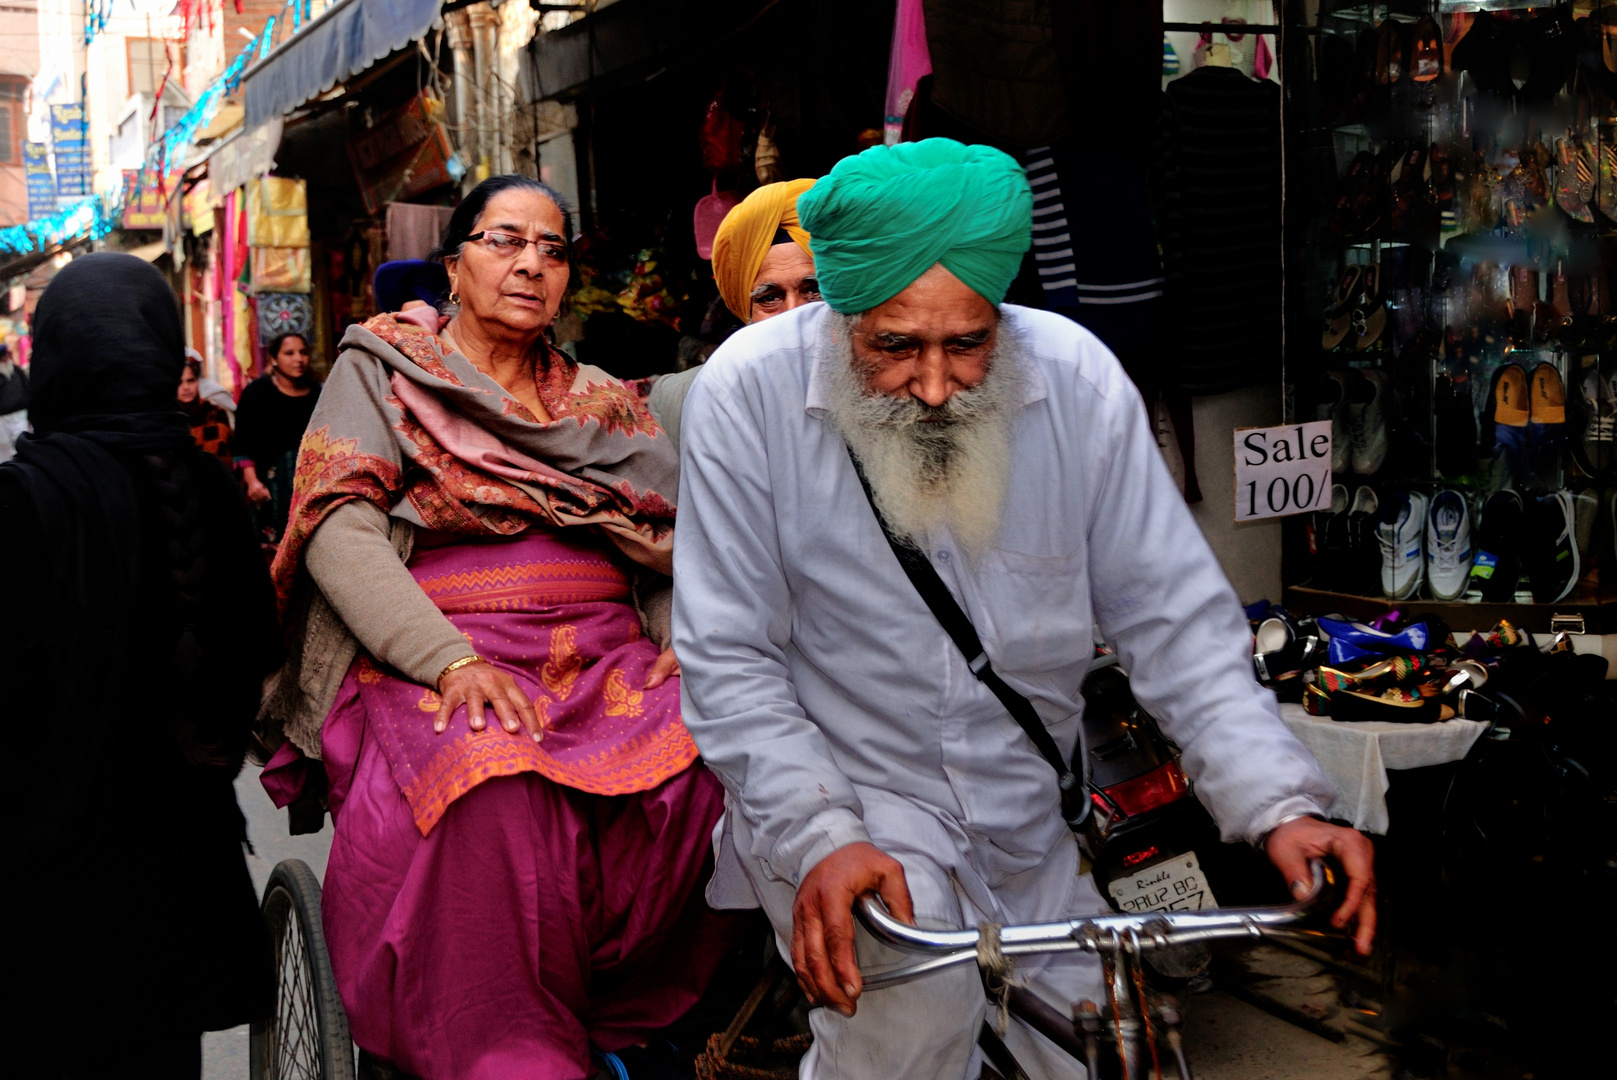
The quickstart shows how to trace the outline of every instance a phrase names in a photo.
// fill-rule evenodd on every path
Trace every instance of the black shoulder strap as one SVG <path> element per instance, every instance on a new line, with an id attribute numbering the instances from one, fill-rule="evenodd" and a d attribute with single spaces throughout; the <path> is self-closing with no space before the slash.
<path id="1" fill-rule="evenodd" d="M 1030 701 L 1007 684 L 993 669 L 974 627 L 922 551 L 895 536 L 876 504 L 871 487 L 856 456 L 849 450 L 856 474 L 885 537 L 902 567 L 923 600 L 966 659 L 971 671 L 1000 701 L 1058 775 L 1065 813 L 1077 797 L 1077 780 Z"/>

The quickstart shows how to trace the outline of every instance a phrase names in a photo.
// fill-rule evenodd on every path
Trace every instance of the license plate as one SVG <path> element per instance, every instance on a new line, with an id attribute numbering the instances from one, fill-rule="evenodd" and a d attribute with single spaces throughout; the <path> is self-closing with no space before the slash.
<path id="1" fill-rule="evenodd" d="M 1158 910 L 1189 911 L 1218 907 L 1194 851 L 1139 868 L 1109 882 L 1108 891 L 1123 912 L 1135 914 Z"/>

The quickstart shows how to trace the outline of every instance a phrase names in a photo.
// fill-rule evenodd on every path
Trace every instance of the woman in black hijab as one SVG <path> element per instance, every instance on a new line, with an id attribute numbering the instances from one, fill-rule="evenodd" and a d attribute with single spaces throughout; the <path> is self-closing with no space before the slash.
<path id="1" fill-rule="evenodd" d="M 231 786 L 244 758 L 263 676 L 275 666 L 278 639 L 273 594 L 245 504 L 226 468 L 196 448 L 175 396 L 185 355 L 174 293 L 155 269 L 132 256 L 102 252 L 76 259 L 55 276 L 36 310 L 29 414 L 33 429 L 0 471 L 0 590 L 11 618 L 0 658 L 11 807 L 0 855 L 0 940 L 13 1003 L 6 1011 L 8 1073 L 32 1077 L 198 1077 L 201 1032 L 235 1026 L 267 1011 L 272 991 L 270 949 L 244 859 L 245 824 Z"/>

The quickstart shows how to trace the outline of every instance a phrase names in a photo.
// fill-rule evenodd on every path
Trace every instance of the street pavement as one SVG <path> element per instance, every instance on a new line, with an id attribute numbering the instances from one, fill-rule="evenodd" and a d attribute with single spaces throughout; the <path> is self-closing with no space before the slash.
<path id="1" fill-rule="evenodd" d="M 1216 991 L 1195 996 L 1187 1003 L 1185 1033 L 1188 1054 L 1198 1080 L 1368 1080 L 1391 1075 L 1385 1059 L 1371 1044 L 1352 1037 L 1340 1045 L 1293 1026 L 1228 995 Z M 288 836 L 285 812 L 274 807 L 258 782 L 259 768 L 248 766 L 235 784 L 253 849 L 248 858 L 249 867 L 260 894 L 274 866 L 285 858 L 303 859 L 323 881 L 331 839 L 330 821 L 319 835 Z M 204 1080 L 248 1080 L 248 1028 L 244 1026 L 204 1036 Z"/>

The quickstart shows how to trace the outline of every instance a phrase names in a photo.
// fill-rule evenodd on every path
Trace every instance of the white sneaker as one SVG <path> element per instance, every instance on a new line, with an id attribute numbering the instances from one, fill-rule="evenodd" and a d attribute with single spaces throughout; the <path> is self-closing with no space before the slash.
<path id="1" fill-rule="evenodd" d="M 1389 442 L 1386 414 L 1392 395 L 1390 379 L 1381 369 L 1369 368 L 1359 372 L 1360 379 L 1351 384 L 1345 410 L 1352 445 L 1351 462 L 1353 472 L 1361 476 L 1370 476 L 1378 472 L 1387 457 Z"/>
<path id="2" fill-rule="evenodd" d="M 1423 536 L 1428 505 L 1427 497 L 1417 492 L 1395 494 L 1376 531 L 1382 555 L 1381 583 L 1384 595 L 1389 599 L 1404 600 L 1416 595 L 1424 576 Z"/>
<path id="3" fill-rule="evenodd" d="M 1426 575 L 1433 597 L 1442 600 L 1456 600 L 1467 590 L 1472 564 L 1472 551 L 1469 533 L 1469 512 L 1464 496 L 1454 490 L 1442 490 L 1433 497 L 1426 523 Z"/>

